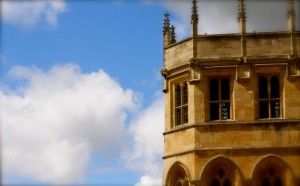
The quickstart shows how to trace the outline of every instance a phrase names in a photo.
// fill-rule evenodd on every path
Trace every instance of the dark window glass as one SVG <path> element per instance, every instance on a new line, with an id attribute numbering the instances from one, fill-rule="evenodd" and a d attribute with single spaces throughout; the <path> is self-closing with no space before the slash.
<path id="1" fill-rule="evenodd" d="M 279 118 L 280 116 L 280 101 L 278 100 L 274 100 L 276 101 L 272 101 L 271 104 L 271 112 L 272 118 Z"/>
<path id="2" fill-rule="evenodd" d="M 230 179 L 226 178 L 223 183 L 223 186 L 231 186 L 231 182 Z"/>
<path id="3" fill-rule="evenodd" d="M 268 101 L 260 101 L 259 105 L 260 113 L 260 118 L 269 118 L 268 103 Z"/>
<path id="4" fill-rule="evenodd" d="M 188 88 L 187 83 L 184 83 L 183 88 L 183 104 L 187 104 L 188 102 Z"/>
<path id="5" fill-rule="evenodd" d="M 259 98 L 268 98 L 268 81 L 266 77 L 263 76 L 259 78 Z"/>
<path id="6" fill-rule="evenodd" d="M 177 181 L 176 185 L 174 186 L 182 186 L 182 185 L 181 181 Z"/>
<path id="7" fill-rule="evenodd" d="M 230 118 L 230 103 L 222 103 L 221 108 L 222 120 L 226 120 Z"/>
<path id="8" fill-rule="evenodd" d="M 263 178 L 262 182 L 262 186 L 271 186 L 271 184 L 270 180 L 266 177 L 264 178 Z"/>
<path id="9" fill-rule="evenodd" d="M 274 75 L 271 79 L 271 98 L 278 98 L 280 97 L 280 93 L 279 86 L 280 86 L 279 83 L 279 79 L 275 76 Z"/>
<path id="10" fill-rule="evenodd" d="M 230 84 L 228 79 L 227 78 L 223 78 L 225 79 L 222 79 L 221 84 L 221 94 L 222 100 L 230 100 Z"/>
<path id="11" fill-rule="evenodd" d="M 220 181 L 216 178 L 215 177 L 212 181 L 211 186 L 220 186 Z"/>
<path id="12" fill-rule="evenodd" d="M 188 123 L 188 84 L 187 82 L 183 82 L 175 85 L 175 126 L 182 125 L 180 124 Z"/>
<path id="13" fill-rule="evenodd" d="M 210 120 L 219 120 L 219 103 L 211 103 L 210 106 Z"/>
<path id="14" fill-rule="evenodd" d="M 184 107 L 183 108 L 183 123 L 188 123 L 188 107 L 186 106 Z"/>
<path id="15" fill-rule="evenodd" d="M 180 108 L 176 108 L 175 112 L 177 113 L 175 113 L 176 117 L 175 115 L 176 119 L 176 125 L 180 125 L 181 123 L 181 109 Z"/>
<path id="16" fill-rule="evenodd" d="M 181 89 L 180 85 L 176 85 L 175 92 L 176 92 L 175 95 L 175 101 L 176 103 L 175 102 L 176 106 L 180 106 L 181 104 Z"/>
<path id="17" fill-rule="evenodd" d="M 281 117 L 280 98 L 280 82 L 278 76 L 269 74 L 268 74 L 261 76 L 259 79 L 259 116 L 261 119 L 266 118 L 279 118 Z"/>
<path id="18" fill-rule="evenodd" d="M 281 179 L 278 177 L 277 176 L 274 180 L 274 186 L 282 186 L 283 185 Z"/>
<path id="19" fill-rule="evenodd" d="M 210 82 L 210 100 L 213 101 L 215 100 L 219 100 L 219 86 L 218 79 L 212 79 Z"/>
<path id="20" fill-rule="evenodd" d="M 210 120 L 226 120 L 230 119 L 230 82 L 229 78 L 225 78 L 221 76 L 219 76 L 219 77 L 211 79 L 209 84 L 210 88 Z"/>

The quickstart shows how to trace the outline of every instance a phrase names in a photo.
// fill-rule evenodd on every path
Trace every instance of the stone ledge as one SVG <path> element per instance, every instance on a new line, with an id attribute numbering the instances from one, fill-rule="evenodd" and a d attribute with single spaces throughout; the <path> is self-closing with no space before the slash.
<path id="1" fill-rule="evenodd" d="M 165 135 L 173 133 L 191 128 L 201 128 L 208 127 L 213 128 L 211 127 L 216 127 L 220 126 L 220 127 L 224 126 L 228 128 L 231 127 L 236 127 L 240 126 L 247 127 L 251 127 L 255 126 L 256 127 L 268 125 L 274 125 L 283 127 L 283 126 L 288 124 L 291 125 L 298 125 L 300 126 L 300 120 L 296 120 L 278 119 L 262 119 L 258 120 L 249 122 L 242 122 L 230 120 L 222 121 L 217 121 L 200 123 L 188 124 L 184 124 L 173 128 L 163 133 Z M 300 131 L 300 127 L 298 128 Z"/>
<path id="2" fill-rule="evenodd" d="M 214 152 L 218 152 L 221 154 L 228 153 L 229 151 L 231 155 L 234 152 L 244 152 L 242 153 L 248 152 L 252 152 L 257 153 L 258 151 L 263 152 L 277 151 L 276 150 L 283 152 L 288 152 L 288 150 L 292 150 L 297 154 L 299 155 L 300 153 L 300 145 L 296 145 L 298 146 L 287 146 L 269 147 L 246 147 L 222 148 L 196 148 L 179 152 L 165 155 L 163 155 L 162 159 L 166 159 L 168 158 L 175 157 L 191 153 L 203 153 Z"/>

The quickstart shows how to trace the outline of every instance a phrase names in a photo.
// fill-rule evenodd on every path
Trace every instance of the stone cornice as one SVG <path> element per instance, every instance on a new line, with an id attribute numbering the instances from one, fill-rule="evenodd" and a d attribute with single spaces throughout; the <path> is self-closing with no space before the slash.
<path id="1" fill-rule="evenodd" d="M 237 147 L 231 148 L 233 147 L 225 148 L 195 148 L 188 150 L 182 151 L 175 153 L 165 155 L 161 158 L 165 159 L 179 156 L 191 153 L 200 153 L 217 152 L 218 154 L 222 154 L 238 152 L 252 152 L 255 154 L 257 154 L 257 152 L 268 152 L 272 151 L 287 152 L 293 152 L 299 155 L 300 153 L 300 145 L 297 145 L 293 146 L 285 146 L 263 147 Z"/>
<path id="2" fill-rule="evenodd" d="M 174 133 L 180 131 L 186 130 L 190 128 L 207 128 L 207 127 L 211 128 L 224 127 L 222 126 L 227 127 L 227 129 L 231 128 L 240 127 L 246 127 L 251 128 L 254 126 L 256 127 L 270 125 L 279 126 L 283 127 L 287 125 L 299 125 L 298 130 L 300 130 L 300 120 L 296 120 L 278 119 L 262 119 L 258 120 L 250 122 L 241 122 L 229 120 L 230 121 L 221 121 L 207 122 L 201 123 L 187 124 L 181 125 L 164 132 L 163 134 L 166 135 Z"/>

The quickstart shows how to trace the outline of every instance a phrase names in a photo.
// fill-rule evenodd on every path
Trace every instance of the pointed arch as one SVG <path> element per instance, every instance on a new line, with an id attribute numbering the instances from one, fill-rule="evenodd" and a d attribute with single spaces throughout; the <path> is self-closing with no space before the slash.
<path id="1" fill-rule="evenodd" d="M 170 168 L 167 174 L 166 181 L 166 186 L 189 186 L 190 174 L 186 166 L 182 163 L 178 161 L 176 161 Z"/>
<path id="2" fill-rule="evenodd" d="M 204 166 L 200 174 L 200 178 L 202 183 L 204 186 L 221 185 L 232 185 L 230 186 L 237 185 L 241 185 L 242 174 L 236 163 L 227 157 L 222 155 L 219 155 L 209 160 Z"/>
<path id="3" fill-rule="evenodd" d="M 280 157 L 274 154 L 270 154 L 263 157 L 256 162 L 251 172 L 251 174 L 254 185 L 263 185 L 278 186 L 276 185 L 283 186 L 295 186 L 295 177 L 289 165 Z"/>

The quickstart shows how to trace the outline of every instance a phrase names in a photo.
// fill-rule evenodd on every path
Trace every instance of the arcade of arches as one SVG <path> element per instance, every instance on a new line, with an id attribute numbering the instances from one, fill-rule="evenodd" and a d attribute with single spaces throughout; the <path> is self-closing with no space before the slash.
<path id="1" fill-rule="evenodd" d="M 169 170 L 166 182 L 168 184 L 165 186 L 189 186 L 193 185 L 198 186 L 242 186 L 246 185 L 257 186 L 297 186 L 295 183 L 295 179 L 291 170 L 285 162 L 281 159 L 275 155 L 270 155 L 263 158 L 253 166 L 252 178 L 245 178 L 236 163 L 224 156 L 219 156 L 209 161 L 203 168 L 203 169 L 199 175 L 199 179 L 191 180 L 189 174 L 189 170 L 183 163 L 179 162 L 175 162 Z"/>
<path id="2" fill-rule="evenodd" d="M 246 26 L 247 15 L 246 0 L 236 0 L 236 7 L 238 11 L 237 33 L 207 34 L 198 34 L 198 28 L 202 28 L 197 22 L 203 22 L 203 18 L 209 20 L 210 16 L 202 17 L 198 13 L 198 6 L 205 6 L 198 0 L 192 0 L 191 11 L 191 36 L 176 42 L 176 34 L 169 12 L 164 13 L 163 28 L 163 62 L 161 72 L 163 79 L 163 89 L 165 100 L 165 113 L 163 167 L 162 186 L 300 186 L 300 30 L 296 30 L 296 19 L 300 14 L 297 4 L 292 0 L 287 0 L 281 6 L 287 10 L 286 30 L 259 32 L 247 31 Z M 275 20 L 270 17 L 270 21 Z"/>

